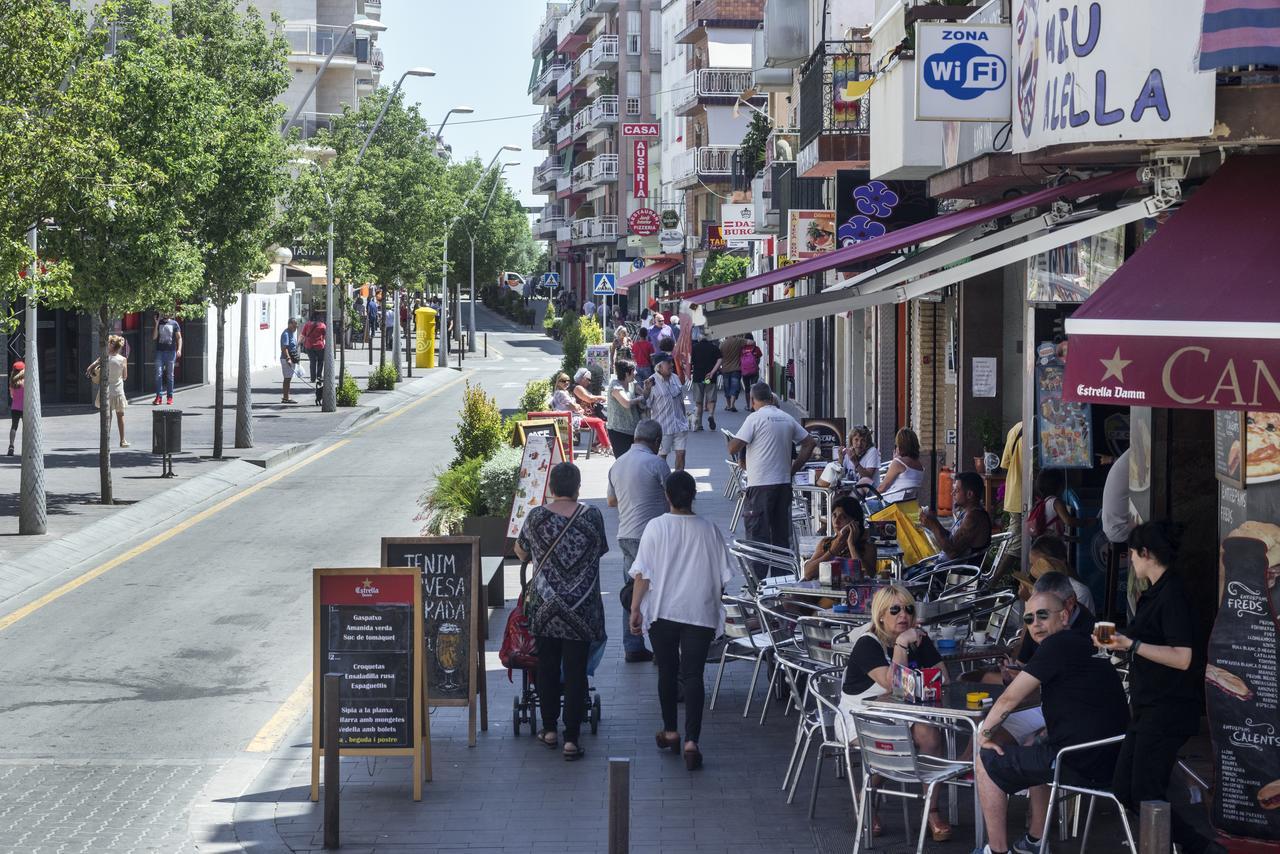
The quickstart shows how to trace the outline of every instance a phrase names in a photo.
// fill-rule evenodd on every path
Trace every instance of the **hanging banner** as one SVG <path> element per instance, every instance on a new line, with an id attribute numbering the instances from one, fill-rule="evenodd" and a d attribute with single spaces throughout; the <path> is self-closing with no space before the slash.
<path id="1" fill-rule="evenodd" d="M 634 191 L 633 196 L 638 199 L 649 197 L 649 174 L 648 143 L 643 139 L 635 139 L 633 148 L 634 154 Z"/>
<path id="2" fill-rule="evenodd" d="M 1024 153 L 1059 144 L 1206 137 L 1212 132 L 1215 101 L 1215 74 L 1196 70 L 1203 0 L 1014 0 L 1014 18 L 1016 83 L 1013 152 Z"/>
<path id="3" fill-rule="evenodd" d="M 796 259 L 813 258 L 820 254 L 831 251 L 835 248 L 836 229 L 835 224 L 835 212 L 831 210 L 798 210 L 794 209 L 789 211 L 789 250 L 791 258 Z"/>

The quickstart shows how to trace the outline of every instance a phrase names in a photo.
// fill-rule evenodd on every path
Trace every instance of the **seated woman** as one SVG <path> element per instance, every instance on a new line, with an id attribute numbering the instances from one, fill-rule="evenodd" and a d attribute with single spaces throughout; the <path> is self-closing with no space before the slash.
<path id="1" fill-rule="evenodd" d="M 848 446 L 842 450 L 842 460 L 847 477 L 869 485 L 874 483 L 877 477 L 880 464 L 880 450 L 875 446 L 872 433 L 865 424 L 853 428 L 847 436 Z"/>
<path id="2" fill-rule="evenodd" d="M 804 579 L 817 579 L 819 563 L 839 558 L 854 558 L 861 561 L 863 574 L 874 577 L 877 566 L 877 548 L 868 533 L 861 504 L 850 496 L 843 496 L 834 502 L 832 517 L 836 533 L 820 540 L 813 554 L 804 565 Z"/>
<path id="3" fill-rule="evenodd" d="M 924 481 L 924 472 L 920 457 L 920 442 L 914 431 L 909 428 L 903 428 L 895 435 L 895 455 L 888 468 L 884 477 L 877 486 L 877 490 L 888 504 L 914 497 Z"/>
<path id="4" fill-rule="evenodd" d="M 941 657 L 928 635 L 916 624 L 916 601 L 906 589 L 896 585 L 889 585 L 880 589 L 871 600 L 871 631 L 859 637 L 851 650 L 843 682 L 841 709 L 851 713 L 861 712 L 863 700 L 892 691 L 891 663 L 916 669 L 940 667 Z M 919 752 L 934 756 L 942 756 L 944 747 L 939 731 L 934 727 L 924 724 L 913 724 L 912 734 Z M 938 810 L 936 789 L 929 807 L 928 823 L 932 839 L 938 843 L 950 839 L 953 829 Z M 880 833 L 878 818 L 873 811 L 872 820 L 874 833 Z M 943 680 L 948 678 L 943 668 Z"/>
<path id="5" fill-rule="evenodd" d="M 593 430 L 597 444 L 604 449 L 610 449 L 610 445 L 604 420 L 587 414 L 583 407 L 577 403 L 569 391 L 570 379 L 567 374 L 561 373 L 556 376 L 555 389 L 551 398 L 551 410 L 558 412 L 572 412 L 573 424 L 575 433 L 580 424 L 584 424 Z"/>
<path id="6" fill-rule="evenodd" d="M 581 367 L 575 373 L 571 391 L 575 399 L 586 413 L 593 413 L 596 407 L 602 407 L 605 403 L 607 398 L 603 395 L 594 395 L 590 390 L 592 378 L 591 371 L 585 367 Z"/>

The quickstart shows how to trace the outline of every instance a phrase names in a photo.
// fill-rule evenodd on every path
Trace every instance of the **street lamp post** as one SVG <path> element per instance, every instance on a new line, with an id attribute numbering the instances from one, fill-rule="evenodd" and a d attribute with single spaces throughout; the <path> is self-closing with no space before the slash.
<path id="1" fill-rule="evenodd" d="M 325 183 L 323 170 L 318 162 L 311 160 L 302 159 L 291 161 L 296 165 L 314 167 L 319 177 L 329 215 L 327 234 L 326 296 L 325 305 L 326 338 L 322 382 L 321 407 L 324 412 L 336 412 L 336 383 L 334 371 L 334 353 L 336 337 L 334 330 L 333 298 L 334 274 L 334 243 L 335 215 L 333 201 Z"/>
<path id="2" fill-rule="evenodd" d="M 499 180 L 495 180 L 487 202 L 474 229 L 469 230 L 470 244 L 470 275 L 469 298 L 468 352 L 476 353 L 475 288 L 475 242 L 476 232 L 481 224 L 485 221 L 496 196 L 502 172 L 507 168 L 520 165 L 516 162 L 507 162 L 502 165 L 499 176 Z"/>
<path id="3" fill-rule="evenodd" d="M 471 196 L 477 191 L 504 151 L 521 152 L 521 147 L 507 144 L 501 147 L 485 168 L 471 189 L 464 198 L 462 210 L 449 222 L 444 235 L 444 245 L 442 265 L 442 290 L 440 344 L 441 366 L 447 366 L 449 350 L 448 320 L 449 289 L 447 284 L 448 270 L 448 252 L 450 235 L 469 205 Z"/>
<path id="4" fill-rule="evenodd" d="M 375 20 L 365 18 L 355 20 L 345 28 L 341 36 L 334 41 L 334 45 L 326 57 L 320 69 L 314 76 L 308 88 L 300 100 L 296 109 L 284 126 L 283 132 L 286 136 L 290 128 L 298 119 L 301 113 L 333 59 L 344 43 L 346 38 L 358 30 L 366 32 L 382 32 L 387 29 L 387 25 Z"/>
<path id="5" fill-rule="evenodd" d="M 379 128 L 391 103 L 400 90 L 405 79 L 410 76 L 427 78 L 434 77 L 435 73 L 432 69 L 424 67 L 415 67 L 404 72 L 395 84 L 384 103 L 372 127 L 358 152 L 353 165 L 358 165 L 362 159 L 374 135 Z"/>
<path id="6" fill-rule="evenodd" d="M 468 115 L 474 113 L 474 108 L 467 106 L 457 106 L 449 110 L 446 114 L 433 138 L 435 145 L 438 149 L 442 142 L 442 133 L 449 119 L 453 114 Z"/>

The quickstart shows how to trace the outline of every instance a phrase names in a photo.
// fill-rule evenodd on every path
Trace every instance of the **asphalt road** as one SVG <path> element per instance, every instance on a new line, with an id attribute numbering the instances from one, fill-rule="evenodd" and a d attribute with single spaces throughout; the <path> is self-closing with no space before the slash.
<path id="1" fill-rule="evenodd" d="M 186 813 L 193 798 L 219 769 L 239 758 L 274 716 L 296 691 L 311 670 L 310 570 L 316 566 L 377 566 L 380 536 L 417 535 L 418 498 L 455 452 L 451 442 L 464 388 L 462 374 L 456 381 L 342 437 L 323 442 L 315 452 L 252 483 L 245 496 L 214 513 L 178 523 L 186 528 L 14 623 L 0 633 L 0 658 L 5 688 L 0 703 L 0 851 L 191 851 Z M 488 332 L 492 359 L 468 362 L 466 374 L 511 409 L 528 379 L 547 377 L 558 362 L 555 345 L 543 336 L 507 332 L 497 323 Z"/>

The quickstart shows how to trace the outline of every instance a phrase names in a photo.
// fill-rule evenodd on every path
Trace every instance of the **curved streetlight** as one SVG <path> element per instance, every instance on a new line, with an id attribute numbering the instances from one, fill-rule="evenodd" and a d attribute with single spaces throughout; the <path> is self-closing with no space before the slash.
<path id="1" fill-rule="evenodd" d="M 346 38 L 357 30 L 375 33 L 386 31 L 387 25 L 379 21 L 365 18 L 355 20 L 345 28 L 341 36 L 334 41 L 334 45 L 326 57 L 319 71 L 316 73 L 294 112 L 283 128 L 282 133 L 287 135 L 289 130 L 298 119 L 303 109 L 307 103 L 334 57 L 341 48 Z"/>
<path id="2" fill-rule="evenodd" d="M 442 137 L 443 130 L 451 116 L 455 114 L 464 115 L 469 115 L 475 112 L 473 107 L 460 105 L 450 109 L 446 114 L 434 136 L 436 144 L 439 145 Z"/>
<path id="3" fill-rule="evenodd" d="M 449 290 L 447 282 L 448 270 L 448 244 L 451 233 L 459 220 L 469 207 L 471 198 L 476 192 L 503 153 L 508 152 L 518 153 L 522 150 L 519 146 L 508 144 L 502 146 L 495 154 L 464 199 L 462 208 L 450 222 L 444 234 L 444 245 L 442 267 L 442 292 L 440 338 L 441 367 L 447 367 L 448 355 L 448 320 Z"/>
<path id="4" fill-rule="evenodd" d="M 501 175 L 508 168 L 515 167 L 520 165 L 518 161 L 509 161 L 503 163 L 499 171 L 499 179 L 495 180 L 486 204 L 480 215 L 475 228 L 468 231 L 470 242 L 470 273 L 469 296 L 468 346 L 468 352 L 472 353 L 476 352 L 475 292 L 475 243 L 476 231 L 485 220 L 496 197 L 496 192 L 501 182 Z"/>
<path id="5" fill-rule="evenodd" d="M 415 67 L 404 72 L 389 93 L 377 117 L 373 126 L 366 137 L 353 163 L 358 164 L 363 157 L 374 135 L 380 126 L 390 105 L 400 90 L 405 79 L 411 76 L 425 78 L 434 77 L 436 73 L 431 69 L 424 67 Z"/>

